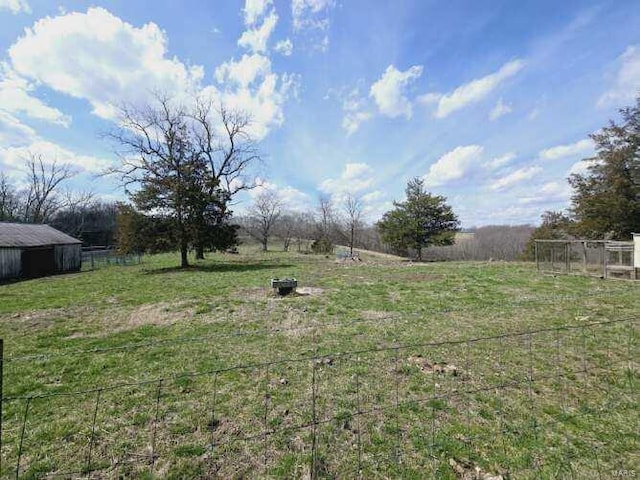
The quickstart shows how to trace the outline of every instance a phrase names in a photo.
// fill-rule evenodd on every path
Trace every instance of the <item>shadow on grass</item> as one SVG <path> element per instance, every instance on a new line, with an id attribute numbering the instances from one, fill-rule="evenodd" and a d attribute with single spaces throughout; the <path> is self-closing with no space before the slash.
<path id="1" fill-rule="evenodd" d="M 220 264 L 209 264 L 201 265 L 197 264 L 184 268 L 178 266 L 172 267 L 167 267 L 151 269 L 144 269 L 141 273 L 148 275 L 182 272 L 246 272 L 263 270 L 289 268 L 294 268 L 295 265 L 288 263 L 222 263 Z"/>

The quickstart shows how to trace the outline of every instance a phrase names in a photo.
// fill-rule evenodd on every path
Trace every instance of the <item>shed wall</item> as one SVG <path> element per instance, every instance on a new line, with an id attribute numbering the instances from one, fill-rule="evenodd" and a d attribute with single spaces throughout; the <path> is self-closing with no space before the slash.
<path id="1" fill-rule="evenodd" d="M 54 251 L 56 266 L 56 271 L 59 273 L 74 271 L 79 271 L 81 267 L 81 244 L 73 244 L 71 245 L 57 245 L 54 247 Z"/>
<path id="2" fill-rule="evenodd" d="M 22 249 L 16 248 L 0 248 L 0 280 L 3 280 L 20 277 L 22 272 L 21 257 Z"/>

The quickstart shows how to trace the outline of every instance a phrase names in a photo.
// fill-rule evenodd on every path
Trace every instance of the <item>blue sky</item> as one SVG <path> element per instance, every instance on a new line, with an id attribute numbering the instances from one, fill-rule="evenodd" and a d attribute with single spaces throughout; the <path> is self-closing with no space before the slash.
<path id="1" fill-rule="evenodd" d="M 637 0 L 583 1 L 464 1 L 254 0 L 112 1 L 108 2 L 0 0 L 0 169 L 19 181 L 29 152 L 74 165 L 81 172 L 72 187 L 92 191 L 106 199 L 123 199 L 123 192 L 116 181 L 95 176 L 116 161 L 115 146 L 102 135 L 113 127 L 119 104 L 143 101 L 154 88 L 178 95 L 202 91 L 253 116 L 252 132 L 266 161 L 254 173 L 262 179 L 265 188 L 277 189 L 288 205 L 298 209 L 312 208 L 320 194 L 332 196 L 338 207 L 348 193 L 363 198 L 369 220 L 375 220 L 403 195 L 407 180 L 422 176 L 431 192 L 446 196 L 466 227 L 493 224 L 536 223 L 544 210 L 567 208 L 570 194 L 566 179 L 570 172 L 583 171 L 594 146 L 587 136 L 615 117 L 619 108 L 631 104 L 640 90 L 640 4 Z M 238 211 L 250 205 L 254 192 L 239 196 Z"/>

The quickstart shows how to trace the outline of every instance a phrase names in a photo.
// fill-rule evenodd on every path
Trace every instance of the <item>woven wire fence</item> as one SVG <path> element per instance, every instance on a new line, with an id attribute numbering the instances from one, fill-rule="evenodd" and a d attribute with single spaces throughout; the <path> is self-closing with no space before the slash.
<path id="1" fill-rule="evenodd" d="M 107 383 L 76 391 L 52 388 L 33 394 L 25 392 L 2 398 L 2 463 L 0 476 L 18 478 L 111 478 L 178 475 L 184 478 L 239 478 L 243 477 L 370 478 L 480 478 L 484 475 L 521 478 L 611 478 L 612 472 L 637 470 L 639 430 L 637 375 L 637 318 L 626 318 L 470 338 L 454 338 L 441 341 L 384 345 L 349 351 L 319 351 L 316 337 L 322 326 L 311 327 L 314 340 L 307 353 L 299 356 L 118 383 Z M 111 349 L 6 358 L 6 364 L 49 360 L 59 356 L 102 355 Z M 153 347 L 159 344 L 143 343 L 119 347 L 122 351 Z"/>

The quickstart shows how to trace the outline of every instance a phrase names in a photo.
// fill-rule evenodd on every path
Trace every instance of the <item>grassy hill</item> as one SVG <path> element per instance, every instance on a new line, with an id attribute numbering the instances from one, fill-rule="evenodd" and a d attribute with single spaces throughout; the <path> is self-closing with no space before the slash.
<path id="1" fill-rule="evenodd" d="M 439 263 L 412 265 L 392 257 L 363 255 L 361 263 L 293 253 L 260 253 L 248 248 L 240 255 L 214 255 L 186 270 L 177 269 L 177 255 L 146 257 L 141 265 L 104 267 L 97 270 L 0 286 L 0 333 L 4 341 L 2 476 L 27 478 L 78 472 L 98 478 L 297 477 L 342 478 L 469 478 L 472 473 L 517 478 L 606 478 L 615 470 L 638 470 L 638 346 L 639 284 L 579 277 L 539 275 L 531 264 L 481 263 Z M 270 278 L 297 277 L 300 293 L 280 299 L 268 286 Z"/>

